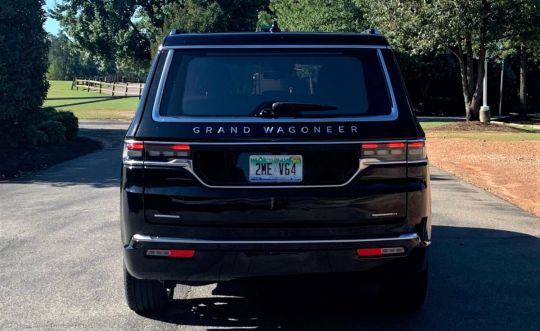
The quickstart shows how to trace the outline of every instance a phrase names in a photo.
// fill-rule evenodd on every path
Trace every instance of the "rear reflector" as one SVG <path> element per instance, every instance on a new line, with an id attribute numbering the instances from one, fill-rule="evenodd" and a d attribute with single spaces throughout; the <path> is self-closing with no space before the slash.
<path id="1" fill-rule="evenodd" d="M 146 255 L 149 256 L 159 257 L 178 258 L 193 258 L 195 254 L 195 250 L 169 250 L 153 249 L 149 249 L 151 250 L 147 250 Z"/>
<path id="2" fill-rule="evenodd" d="M 405 248 L 403 247 L 387 247 L 383 248 L 361 248 L 357 249 L 357 255 L 360 257 L 373 257 L 390 255 L 394 255 L 401 254 L 405 253 Z"/>

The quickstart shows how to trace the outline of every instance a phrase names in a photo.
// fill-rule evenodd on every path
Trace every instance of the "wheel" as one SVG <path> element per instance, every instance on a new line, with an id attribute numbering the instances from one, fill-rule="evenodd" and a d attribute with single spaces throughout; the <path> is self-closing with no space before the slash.
<path id="1" fill-rule="evenodd" d="M 126 298 L 129 308 L 139 314 L 144 315 L 164 309 L 172 300 L 174 293 L 174 287 L 167 288 L 163 282 L 155 280 L 138 279 L 134 277 L 128 272 L 124 265 L 124 285 Z"/>
<path id="2" fill-rule="evenodd" d="M 420 309 L 424 303 L 426 298 L 428 282 L 428 268 L 427 265 L 421 271 L 414 275 L 406 277 L 398 281 L 394 280 L 384 286 L 383 291 L 385 299 L 389 300 L 389 305 L 393 308 L 403 311 L 416 311 Z"/>

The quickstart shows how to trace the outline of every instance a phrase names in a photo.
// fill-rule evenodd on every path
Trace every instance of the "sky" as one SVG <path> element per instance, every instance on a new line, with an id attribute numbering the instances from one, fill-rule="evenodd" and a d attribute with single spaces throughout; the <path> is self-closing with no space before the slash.
<path id="1" fill-rule="evenodd" d="M 60 26 L 59 28 L 59 23 L 55 20 L 48 18 L 45 23 L 45 30 L 50 33 L 55 35 L 59 32 Z M 58 1 L 56 0 L 46 0 L 46 4 L 45 6 L 46 10 L 52 9 Z"/>

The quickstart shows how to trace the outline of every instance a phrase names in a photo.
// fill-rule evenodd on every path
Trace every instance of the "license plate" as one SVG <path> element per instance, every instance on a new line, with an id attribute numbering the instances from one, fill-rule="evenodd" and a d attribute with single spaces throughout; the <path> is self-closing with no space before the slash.
<path id="1" fill-rule="evenodd" d="M 301 155 L 250 155 L 249 162 L 249 180 L 252 182 L 301 182 L 303 178 L 303 160 Z"/>

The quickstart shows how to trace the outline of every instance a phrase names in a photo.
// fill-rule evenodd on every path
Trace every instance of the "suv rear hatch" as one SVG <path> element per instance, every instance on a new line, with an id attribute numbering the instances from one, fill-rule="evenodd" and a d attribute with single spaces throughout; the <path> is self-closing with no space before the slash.
<path id="1" fill-rule="evenodd" d="M 129 143 L 142 147 L 140 156 L 127 158 L 134 162 L 144 163 L 144 204 L 146 219 L 153 223 L 186 225 L 227 224 L 323 224 L 386 222 L 401 222 L 407 214 L 407 155 L 411 156 L 416 142 L 398 136 L 393 139 L 376 140 L 377 131 L 397 118 L 396 101 L 381 49 L 356 47 L 352 49 L 225 49 L 168 50 L 152 111 L 154 123 L 176 133 L 165 138 L 148 138 Z M 281 109 L 275 103 L 290 105 Z M 127 143 L 125 155 L 131 150 Z"/>

